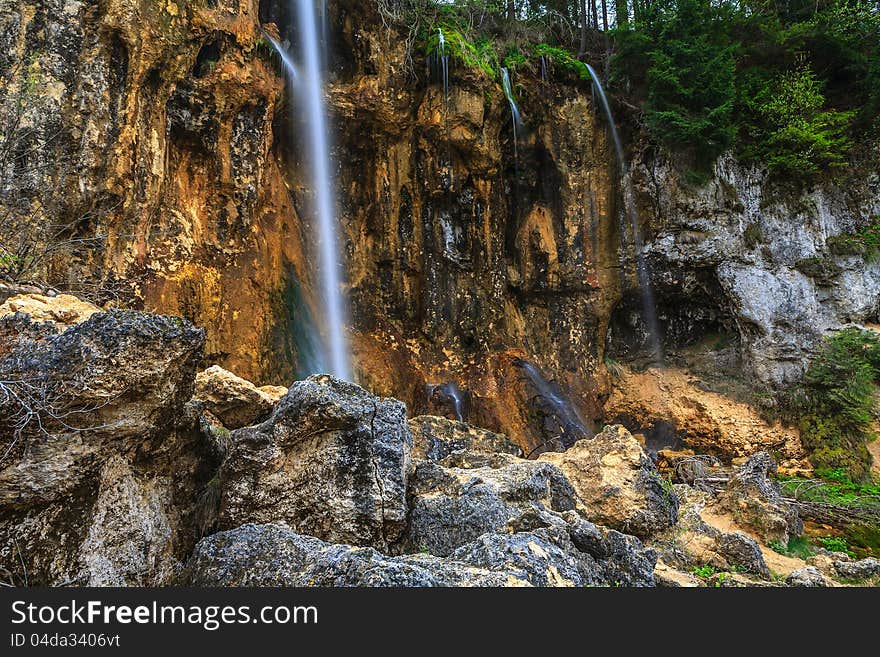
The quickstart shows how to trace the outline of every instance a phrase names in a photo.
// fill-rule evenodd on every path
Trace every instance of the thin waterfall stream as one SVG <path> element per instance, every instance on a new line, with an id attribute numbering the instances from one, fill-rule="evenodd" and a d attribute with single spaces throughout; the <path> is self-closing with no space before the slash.
<path id="1" fill-rule="evenodd" d="M 324 344 L 326 356 L 323 367 L 329 373 L 342 379 L 352 380 L 349 345 L 346 333 L 347 316 L 346 305 L 341 288 L 342 276 L 338 243 L 335 186 L 331 172 L 330 141 L 323 95 L 326 38 L 320 38 L 326 24 L 326 9 L 322 3 L 317 9 L 313 0 L 291 0 L 291 15 L 296 17 L 300 47 L 300 69 L 296 66 L 289 54 L 278 41 L 267 34 L 267 38 L 279 53 L 289 80 L 291 95 L 302 108 L 304 116 L 304 139 L 314 195 L 314 212 L 317 228 L 315 239 L 318 250 L 317 272 L 320 279 L 320 305 L 325 334 Z"/>
<path id="2" fill-rule="evenodd" d="M 634 203 L 632 184 L 628 171 L 620 138 L 605 91 L 597 74 L 591 65 L 585 64 L 591 78 L 609 124 L 619 168 L 625 211 L 629 221 L 635 255 L 636 267 L 647 337 L 653 358 L 659 363 L 663 358 L 659 327 L 656 315 L 656 306 L 650 279 L 650 271 L 643 252 L 643 241 Z"/>

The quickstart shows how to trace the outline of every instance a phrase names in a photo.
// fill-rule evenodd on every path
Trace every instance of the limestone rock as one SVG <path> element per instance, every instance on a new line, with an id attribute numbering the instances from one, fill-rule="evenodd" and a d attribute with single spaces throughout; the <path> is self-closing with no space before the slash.
<path id="1" fill-rule="evenodd" d="M 212 535 L 199 542 L 181 577 L 181 584 L 200 586 L 559 586 L 615 584 L 641 586 L 653 584 L 653 552 L 640 550 L 638 542 L 624 542 L 617 549 L 618 562 L 609 568 L 587 553 L 579 551 L 566 531 L 556 528 L 509 534 L 488 533 L 446 558 L 425 554 L 412 554 L 390 557 L 371 549 L 329 543 L 293 532 L 287 526 L 246 524 L 238 528 Z M 629 560 L 619 553 L 629 549 Z"/>
<path id="2" fill-rule="evenodd" d="M 199 401 L 229 429 L 235 429 L 251 425 L 265 418 L 280 398 L 287 392 L 286 388 L 278 387 L 258 388 L 250 382 L 218 366 L 214 365 L 196 376 L 194 398 Z"/>
<path id="3" fill-rule="evenodd" d="M 46 321 L 55 323 L 62 329 L 82 322 L 101 310 L 95 305 L 68 294 L 62 294 L 54 296 L 47 296 L 40 294 L 22 294 L 11 297 L 0 305 L 0 317 L 19 312 L 29 315 L 33 321 Z"/>
<path id="4" fill-rule="evenodd" d="M 674 428 L 676 437 L 700 454 L 711 454 L 726 459 L 747 456 L 759 450 L 781 450 L 787 459 L 797 459 L 805 454 L 797 431 L 783 426 L 778 422 L 769 424 L 753 407 L 710 390 L 701 389 L 687 372 L 673 367 L 663 369 L 651 368 L 643 372 L 633 372 L 623 367 L 615 379 L 612 392 L 605 405 L 605 413 L 608 418 L 625 419 L 630 426 L 653 427 L 663 422 Z"/>
<path id="5" fill-rule="evenodd" d="M 810 588 L 827 587 L 827 583 L 824 577 L 816 567 L 812 566 L 808 566 L 794 571 L 787 576 L 785 581 L 786 585 L 793 587 L 801 587 Z"/>
<path id="6" fill-rule="evenodd" d="M 776 464 L 772 457 L 764 451 L 751 456 L 732 474 L 726 489 L 718 495 L 718 504 L 730 512 L 739 524 L 755 532 L 765 543 L 778 542 L 784 545 L 788 543 L 790 537 L 800 536 L 804 528 L 796 509 L 782 499 L 779 485 L 768 476 L 776 471 Z"/>
<path id="7" fill-rule="evenodd" d="M 195 518 L 201 495 L 217 462 L 211 455 L 197 427 L 196 416 L 187 404 L 204 343 L 204 333 L 183 320 L 131 311 L 100 312 L 59 334 L 34 332 L 30 321 L 21 322 L 22 315 L 0 320 L 4 330 L 17 326 L 24 329 L 11 349 L 0 359 L 0 378 L 12 393 L 0 407 L 5 453 L 0 472 L 0 563 L 15 584 L 159 585 L 166 583 L 198 540 Z"/>
<path id="8" fill-rule="evenodd" d="M 833 565 L 834 569 L 839 576 L 850 580 L 865 581 L 873 581 L 880 578 L 880 560 L 873 558 L 867 558 L 861 560 L 848 562 L 840 560 L 834 560 Z"/>
<path id="9" fill-rule="evenodd" d="M 182 408 L 192 395 L 194 372 L 204 346 L 204 333 L 182 319 L 136 312 L 115 310 L 99 313 L 60 334 L 37 342 L 23 341 L 0 361 L 0 375 L 14 394 L 0 408 L 0 425 L 11 439 L 18 433 L 31 437 L 27 453 L 12 452 L 21 459 L 0 471 L 0 503 L 19 506 L 55 500 L 74 488 L 111 455 L 147 441 L 174 426 L 182 414 Z"/>
<path id="10" fill-rule="evenodd" d="M 584 505 L 588 517 L 594 522 L 645 538 L 669 527 L 676 522 L 678 501 L 674 493 L 663 485 L 654 465 L 635 438 L 621 425 L 607 427 L 592 439 L 579 441 L 563 453 L 548 452 L 540 456 L 538 460 L 556 465 L 568 478 Z"/>
<path id="11" fill-rule="evenodd" d="M 453 455 L 441 464 L 418 461 L 409 483 L 409 519 L 402 547 L 409 551 L 426 550 L 431 553 L 444 556 L 487 532 L 500 531 L 510 521 L 535 506 L 558 511 L 573 510 L 576 506 L 576 494 L 560 470 L 548 463 L 521 460 L 507 454 L 475 455 L 471 461 L 464 456 Z"/>
<path id="12" fill-rule="evenodd" d="M 183 574 L 181 583 L 191 586 L 384 586 L 401 587 L 434 586 L 528 586 L 528 582 L 504 573 L 497 573 L 463 564 L 448 564 L 439 558 L 428 555 L 411 555 L 403 557 L 388 557 L 373 549 L 328 543 L 316 538 L 295 533 L 288 528 L 270 524 L 264 525 L 246 524 L 235 529 L 215 534 L 202 540 L 197 546 Z"/>
<path id="13" fill-rule="evenodd" d="M 409 420 L 409 426 L 413 436 L 413 458 L 440 461 L 454 451 L 465 450 L 474 452 L 491 453 L 502 452 L 522 457 L 522 450 L 505 436 L 461 422 L 435 416 L 419 416 Z"/>
<path id="14" fill-rule="evenodd" d="M 406 483 L 413 440 L 407 424 L 405 406 L 396 400 L 378 398 L 356 385 L 322 374 L 294 384 L 264 424 L 235 430 L 230 437 L 229 452 L 222 469 L 222 493 L 220 523 L 223 528 L 232 528 L 248 522 L 261 523 L 284 522 L 295 530 L 333 542 L 384 547 L 399 537 L 406 522 Z"/>

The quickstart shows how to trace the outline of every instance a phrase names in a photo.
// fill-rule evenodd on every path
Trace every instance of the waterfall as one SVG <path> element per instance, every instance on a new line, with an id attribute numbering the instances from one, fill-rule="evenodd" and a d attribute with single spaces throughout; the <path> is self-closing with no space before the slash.
<path id="1" fill-rule="evenodd" d="M 280 57 L 291 86 L 297 83 L 298 77 L 297 69 L 293 60 L 284 47 L 275 39 L 265 31 L 263 31 L 263 35 L 271 44 L 275 49 Z"/>
<path id="2" fill-rule="evenodd" d="M 281 57 L 290 82 L 291 94 L 302 107 L 304 119 L 304 135 L 315 201 L 314 210 L 318 234 L 316 238 L 318 249 L 318 272 L 321 284 L 320 300 L 326 334 L 324 347 L 326 352 L 325 367 L 332 375 L 348 380 L 352 379 L 349 357 L 349 346 L 345 331 L 347 317 L 341 286 L 340 252 L 337 237 L 337 220 L 335 204 L 335 185 L 331 174 L 330 143 L 323 96 L 323 55 L 321 34 L 326 10 L 323 5 L 317 10 L 312 0 L 291 0 L 291 12 L 297 19 L 301 68 L 298 70 L 289 54 L 274 38 L 265 34 Z M 318 10 L 321 14 L 321 28 L 319 22 Z"/>
<path id="3" fill-rule="evenodd" d="M 310 156 L 319 236 L 319 266 L 323 295 L 324 319 L 327 333 L 330 361 L 330 373 L 342 379 L 351 380 L 348 342 L 345 332 L 346 316 L 342 294 L 339 257 L 340 253 L 337 243 L 337 223 L 334 185 L 331 176 L 329 138 L 323 96 L 323 84 L 322 55 L 315 6 L 312 0 L 291 0 L 295 3 L 302 51 L 303 75 L 299 86 L 304 98 L 308 152 Z"/>
<path id="4" fill-rule="evenodd" d="M 546 83 L 548 80 L 548 72 L 546 58 L 543 54 L 542 56 L 541 54 L 540 61 L 541 80 Z"/>
<path id="5" fill-rule="evenodd" d="M 631 178 L 629 177 L 621 141 L 606 94 L 598 76 L 590 64 L 585 64 L 590 75 L 607 119 L 614 144 L 623 190 L 624 204 L 632 235 L 636 261 L 636 267 L 645 323 L 652 355 L 659 363 L 663 359 L 659 328 L 656 315 L 656 308 L 650 278 L 650 272 L 643 251 L 643 242 L 636 212 Z"/>
<path id="6" fill-rule="evenodd" d="M 445 38 L 441 28 L 438 27 L 438 44 L 440 61 L 439 62 L 440 72 L 442 79 L 444 98 L 444 104 L 445 116 L 448 116 L 448 99 L 449 95 L 448 72 L 448 56 L 445 49 Z"/>
<path id="7" fill-rule="evenodd" d="M 517 138 L 518 128 L 522 126 L 522 121 L 521 116 L 513 96 L 510 82 L 508 69 L 505 67 L 501 68 L 503 90 L 511 108 L 514 144 L 514 152 L 515 162 L 518 158 L 517 147 Z"/>
<path id="8" fill-rule="evenodd" d="M 517 358 L 513 361 L 515 365 L 521 368 L 537 394 L 537 398 L 545 407 L 545 411 L 555 422 L 561 431 L 561 435 L 557 436 L 563 449 L 567 449 L 578 440 L 585 438 L 590 438 L 594 435 L 585 422 L 574 405 L 558 387 L 548 381 L 534 365 L 525 360 Z M 537 449 L 544 448 L 547 444 L 543 444 Z"/>
<path id="9" fill-rule="evenodd" d="M 458 386 L 455 382 L 449 382 L 440 384 L 428 384 L 427 387 L 429 401 L 435 399 L 443 403 L 451 401 L 456 417 L 459 422 L 463 422 L 465 418 L 464 405 L 461 392 Z"/>

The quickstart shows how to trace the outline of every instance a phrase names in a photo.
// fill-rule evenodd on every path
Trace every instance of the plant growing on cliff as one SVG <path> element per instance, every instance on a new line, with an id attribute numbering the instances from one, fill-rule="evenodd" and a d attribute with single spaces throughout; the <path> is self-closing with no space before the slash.
<path id="1" fill-rule="evenodd" d="M 811 176 L 828 168 L 842 167 L 846 162 L 846 156 L 852 147 L 852 141 L 845 132 L 856 112 L 823 109 L 825 100 L 819 80 L 808 65 L 802 64 L 798 69 L 781 74 L 764 94 L 756 107 L 763 126 L 757 130 L 757 141 L 746 153 L 767 165 L 770 172 L 778 175 Z"/>
<path id="2" fill-rule="evenodd" d="M 0 108 L 0 279 L 13 283 L 31 282 L 44 286 L 68 287 L 61 278 L 54 275 L 54 265 L 60 262 L 69 266 L 70 260 L 85 251 L 92 251 L 104 241 L 89 226 L 95 218 L 95 209 L 84 209 L 73 193 L 79 171 L 71 155 L 57 150 L 65 135 L 59 122 L 43 118 L 52 111 L 45 97 L 40 95 L 41 73 L 38 65 L 33 58 L 29 64 L 12 67 L 0 80 L 0 89 L 7 91 Z M 96 299 L 102 294 L 98 288 L 89 290 L 82 286 L 76 293 Z"/>
<path id="3" fill-rule="evenodd" d="M 817 469 L 829 471 L 840 469 L 854 481 L 865 481 L 869 477 L 871 458 L 865 443 L 875 438 L 872 425 L 877 409 L 875 386 L 880 379 L 880 334 L 849 327 L 826 339 L 824 346 L 807 371 L 802 389 L 795 405 L 802 414 L 800 425 L 802 442 L 810 452 L 810 460 Z"/>

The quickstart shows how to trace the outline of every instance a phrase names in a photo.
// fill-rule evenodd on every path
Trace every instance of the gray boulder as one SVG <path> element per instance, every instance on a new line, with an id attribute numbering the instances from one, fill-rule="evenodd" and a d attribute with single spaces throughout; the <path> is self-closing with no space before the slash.
<path id="1" fill-rule="evenodd" d="M 816 567 L 812 566 L 807 566 L 792 572 L 786 577 L 785 584 L 791 587 L 816 588 L 823 587 L 827 587 L 827 583 L 824 577 Z"/>
<path id="2" fill-rule="evenodd" d="M 834 569 L 839 576 L 846 579 L 860 581 L 869 580 L 873 580 L 880 577 L 880 560 L 873 558 L 867 558 L 857 561 L 851 561 L 835 560 L 833 564 Z"/>
<path id="3" fill-rule="evenodd" d="M 417 463 L 410 481 L 409 498 L 409 522 L 400 547 L 405 551 L 425 550 L 433 554 L 444 556 L 485 533 L 500 530 L 510 521 L 535 506 L 558 511 L 570 510 L 576 508 L 576 496 L 570 484 L 558 469 L 550 464 L 524 460 L 505 454 L 469 456 L 465 454 L 454 454 L 446 459 L 442 465 L 424 461 Z"/>
<path id="4" fill-rule="evenodd" d="M 180 583 L 195 586 L 384 586 L 405 587 L 428 586 L 522 586 L 653 585 L 653 553 L 642 549 L 639 543 L 625 543 L 630 551 L 627 558 L 614 563 L 602 561 L 577 549 L 568 533 L 558 526 L 517 533 L 490 533 L 444 557 L 425 554 L 386 556 L 373 549 L 326 543 L 279 525 L 247 525 L 207 537 L 200 542 L 180 578 Z"/>
<path id="5" fill-rule="evenodd" d="M 384 548 L 399 537 L 406 525 L 406 489 L 412 443 L 404 405 L 395 399 L 382 399 L 353 384 L 322 374 L 294 384 L 264 423 L 232 432 L 221 476 L 222 490 L 219 527 L 233 528 L 246 523 L 285 523 L 296 531 L 333 542 Z"/>

